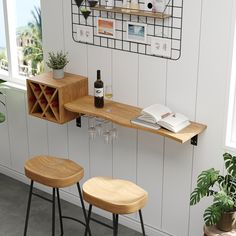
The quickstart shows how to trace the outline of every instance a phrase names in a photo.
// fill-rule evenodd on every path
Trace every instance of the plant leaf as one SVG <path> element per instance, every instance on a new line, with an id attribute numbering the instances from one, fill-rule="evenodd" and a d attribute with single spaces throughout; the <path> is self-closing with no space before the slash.
<path id="1" fill-rule="evenodd" d="M 4 122 L 5 120 L 5 115 L 2 113 L 0 113 L 0 123 Z"/>
<path id="2" fill-rule="evenodd" d="M 227 172 L 235 178 L 236 178 L 236 156 L 232 156 L 232 155 L 228 153 L 224 153 L 223 155 L 225 164 L 225 169 L 226 167 Z"/>
<path id="3" fill-rule="evenodd" d="M 228 211 L 233 209 L 234 207 L 234 201 L 231 196 L 229 196 L 226 192 L 222 191 L 219 191 L 218 193 L 214 195 L 214 204 L 215 204 L 219 207 L 220 207 L 222 212 Z"/>
<path id="4" fill-rule="evenodd" d="M 201 199 L 202 198 L 206 196 L 211 196 L 215 194 L 216 193 L 212 190 L 210 190 L 206 188 L 202 188 L 196 187 L 192 193 L 191 192 L 190 200 L 190 204 L 191 206 L 197 204 Z"/>
<path id="5" fill-rule="evenodd" d="M 205 210 L 205 211 L 203 216 L 205 224 L 208 226 L 216 224 L 219 220 L 221 216 L 222 212 L 221 213 L 221 209 L 218 205 L 214 204 L 210 206 Z"/>
<path id="6" fill-rule="evenodd" d="M 219 171 L 217 171 L 213 168 L 211 168 L 211 169 L 203 171 L 201 173 L 198 177 L 197 183 L 197 187 L 201 188 L 205 188 L 209 189 L 211 185 L 212 187 L 217 180 L 219 175 Z"/>

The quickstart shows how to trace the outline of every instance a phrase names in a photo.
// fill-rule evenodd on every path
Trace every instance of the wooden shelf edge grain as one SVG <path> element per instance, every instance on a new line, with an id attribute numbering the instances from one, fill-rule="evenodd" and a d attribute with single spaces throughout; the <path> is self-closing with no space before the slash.
<path id="1" fill-rule="evenodd" d="M 125 127 L 133 128 L 146 131 L 160 135 L 174 140 L 180 143 L 184 143 L 186 142 L 195 136 L 203 132 L 207 127 L 206 125 L 194 122 L 192 122 L 189 126 L 177 133 L 174 133 L 162 128 L 158 130 L 153 129 L 144 127 L 137 125 L 131 123 L 130 120 L 140 115 L 141 108 L 128 105 L 112 101 L 105 100 L 104 108 L 95 108 L 93 98 L 92 96 L 85 96 L 64 105 L 66 110 L 76 113 L 84 114 L 99 117 L 108 120 Z"/>
<path id="2" fill-rule="evenodd" d="M 124 14 L 140 16 L 149 17 L 155 18 L 162 19 L 170 18 L 171 16 L 171 15 L 163 13 L 158 12 L 156 13 L 151 12 L 142 10 L 135 10 L 127 12 L 124 10 L 128 10 L 126 8 L 118 7 L 114 7 L 110 9 L 108 9 L 104 6 L 96 6 L 94 7 L 89 7 L 93 10 L 109 12 Z"/>

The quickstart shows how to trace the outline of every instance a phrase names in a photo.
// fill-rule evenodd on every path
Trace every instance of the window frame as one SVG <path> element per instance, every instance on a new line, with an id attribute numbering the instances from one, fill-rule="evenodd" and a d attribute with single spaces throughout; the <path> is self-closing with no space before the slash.
<path id="1" fill-rule="evenodd" d="M 230 39 L 228 43 L 229 43 L 229 70 L 228 68 L 229 73 L 227 76 L 228 80 L 227 80 L 225 101 L 226 107 L 225 106 L 224 129 L 224 149 L 229 151 L 236 152 L 236 141 L 232 141 L 232 136 L 233 130 L 232 132 L 234 116 L 236 116 L 236 4 L 234 0 L 233 3 L 231 20 L 230 35 L 231 33 Z M 236 125 L 235 128 L 236 130 Z"/>
<path id="2" fill-rule="evenodd" d="M 4 20 L 5 32 L 6 45 L 8 64 L 8 75 L 5 75 L 0 73 L 0 79 L 4 80 L 8 82 L 11 82 L 22 85 L 26 85 L 26 77 L 19 75 L 18 66 L 17 53 L 16 32 L 16 22 L 15 5 L 14 0 L 2 0 Z M 41 0 L 40 1 L 40 7 L 41 5 Z"/>

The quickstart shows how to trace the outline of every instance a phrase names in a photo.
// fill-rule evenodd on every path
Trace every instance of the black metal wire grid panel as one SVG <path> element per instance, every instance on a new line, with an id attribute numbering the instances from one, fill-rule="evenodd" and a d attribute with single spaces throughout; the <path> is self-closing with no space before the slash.
<path id="1" fill-rule="evenodd" d="M 129 52 L 174 60 L 178 60 L 181 56 L 183 17 L 183 0 L 167 0 L 168 2 L 166 6 L 165 13 L 171 15 L 169 18 L 161 19 L 148 16 L 138 16 L 123 12 L 121 13 L 110 12 L 99 10 L 91 10 L 91 13 L 87 19 L 85 19 L 80 10 L 81 7 L 87 7 L 88 3 L 84 1 L 80 7 L 77 6 L 74 0 L 71 0 L 72 24 L 72 37 L 75 42 L 88 44 L 106 48 L 114 49 Z M 147 39 L 145 43 L 139 42 L 132 42 L 127 39 L 127 22 L 141 23 L 146 25 L 146 33 Z M 115 20 L 115 38 L 110 38 L 98 35 L 97 30 L 97 19 L 100 18 L 111 19 Z M 170 40 L 171 50 L 170 55 L 166 56 L 153 55 L 151 48 L 151 40 L 154 38 L 161 38 Z M 93 38 L 90 43 L 81 41 L 78 35 L 78 30 L 79 26 L 85 27 L 93 33 Z M 117 7 L 122 7 L 122 0 L 114 0 L 114 5 Z M 139 0 L 139 6 L 141 10 L 144 9 L 145 0 Z M 99 5 L 105 6 L 106 4 L 105 0 L 100 0 Z"/>

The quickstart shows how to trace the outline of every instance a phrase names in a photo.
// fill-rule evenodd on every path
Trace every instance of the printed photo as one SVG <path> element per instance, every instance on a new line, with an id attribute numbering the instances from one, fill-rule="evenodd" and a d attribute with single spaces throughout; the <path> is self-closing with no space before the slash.
<path id="1" fill-rule="evenodd" d="M 127 40 L 130 41 L 141 43 L 146 43 L 146 31 L 147 25 L 145 24 L 136 23 L 132 22 L 127 22 Z"/>
<path id="2" fill-rule="evenodd" d="M 115 36 L 115 20 L 111 19 L 98 18 L 97 21 L 97 35 L 100 36 L 112 38 L 116 37 Z"/>

